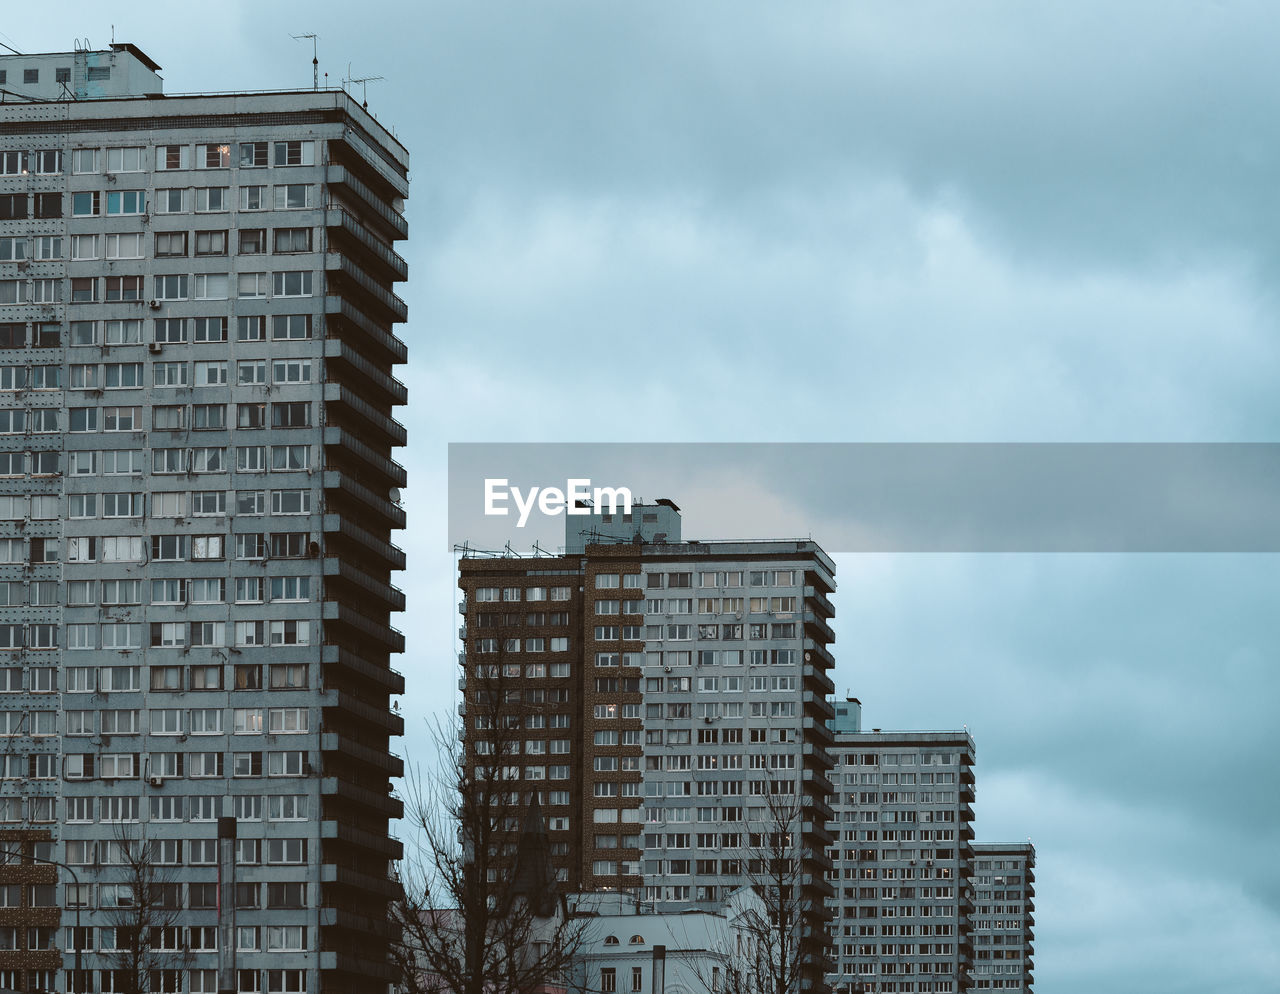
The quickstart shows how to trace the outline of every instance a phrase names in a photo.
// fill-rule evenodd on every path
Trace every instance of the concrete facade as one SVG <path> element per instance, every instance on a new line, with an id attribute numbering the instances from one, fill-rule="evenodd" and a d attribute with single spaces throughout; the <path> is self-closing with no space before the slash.
<path id="1" fill-rule="evenodd" d="M 1010 844 L 975 844 L 974 849 L 974 871 L 972 880 L 976 904 L 972 927 L 975 956 L 975 989 L 980 991 L 999 990 L 1033 991 L 1034 973 L 1035 850 L 1031 842 Z"/>
<path id="2" fill-rule="evenodd" d="M 761 851 L 785 804 L 796 865 L 794 882 L 803 895 L 807 986 L 820 985 L 826 962 L 825 915 L 831 755 L 830 652 L 834 564 L 816 544 L 808 541 L 678 542 L 586 544 L 580 554 L 526 559 L 467 557 L 462 558 L 464 735 L 471 756 L 487 736 L 466 717 L 483 674 L 505 673 L 512 718 L 532 730 L 511 767 L 521 780 L 521 803 L 538 790 L 558 875 L 572 888 L 626 891 L 660 911 L 711 910 L 729 893 L 760 876 Z M 676 525 L 655 518 L 667 536 L 680 534 Z M 635 506 L 640 522 L 652 505 Z"/>
<path id="3" fill-rule="evenodd" d="M 951 994 L 970 989 L 974 953 L 968 929 L 973 907 L 971 887 L 974 783 L 974 744 L 967 732 L 856 731 L 861 706 L 850 700 L 832 750 L 837 761 L 831 776 L 835 787 L 830 879 L 836 893 L 829 898 L 836 967 L 827 980 L 837 994 Z"/>
<path id="4" fill-rule="evenodd" d="M 0 110 L 0 651 L 8 750 L 30 765 L 25 778 L 0 781 L 0 822 L 50 828 L 55 858 L 76 870 L 78 889 L 64 876 L 63 925 L 81 911 L 84 974 L 74 974 L 69 930 L 63 940 L 61 989 L 113 990 L 117 958 L 102 944 L 120 917 L 120 845 L 149 844 L 183 916 L 171 967 L 160 957 L 154 983 L 203 992 L 370 991 L 391 981 L 385 957 L 388 862 L 400 853 L 387 824 L 402 811 L 389 783 L 403 768 L 388 746 L 404 725 L 388 704 L 404 683 L 389 663 L 404 641 L 388 622 L 405 601 L 389 579 L 405 562 L 390 538 L 405 522 L 397 500 L 405 472 L 390 456 L 406 435 L 391 413 L 407 396 L 391 370 L 406 354 L 393 329 L 407 314 L 391 287 L 408 272 L 393 243 L 406 236 L 407 152 L 351 98 L 339 91 L 160 97 L 155 63 L 129 45 L 72 55 L 74 101 L 44 93 L 46 72 L 69 60 L 60 55 L 0 57 L 10 92 L 16 76 L 38 68 L 41 103 L 7 98 Z M 77 64 L 104 92 L 76 90 Z"/>

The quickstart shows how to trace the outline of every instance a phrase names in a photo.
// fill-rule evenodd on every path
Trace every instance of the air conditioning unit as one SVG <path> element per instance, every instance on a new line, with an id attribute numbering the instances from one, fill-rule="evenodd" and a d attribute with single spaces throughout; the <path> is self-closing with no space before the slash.
<path id="1" fill-rule="evenodd" d="M 672 672 L 672 667 L 670 666 L 665 666 L 664 668 L 664 672 L 668 673 Z"/>
<path id="2" fill-rule="evenodd" d="M 154 310 L 158 310 L 161 305 L 161 301 L 153 297 L 149 302 L 149 307 Z"/>
<path id="3" fill-rule="evenodd" d="M 151 342 L 148 347 L 150 353 L 155 354 L 161 353 L 163 349 L 162 343 L 158 342 Z M 157 302 L 153 302 L 154 305 Z"/>
<path id="4" fill-rule="evenodd" d="M 164 778 L 158 775 L 153 775 L 148 777 L 149 784 L 153 787 L 159 787 L 163 786 Z"/>

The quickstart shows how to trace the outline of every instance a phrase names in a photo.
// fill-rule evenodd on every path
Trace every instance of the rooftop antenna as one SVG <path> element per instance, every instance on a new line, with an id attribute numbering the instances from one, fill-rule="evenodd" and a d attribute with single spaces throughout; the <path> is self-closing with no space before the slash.
<path id="1" fill-rule="evenodd" d="M 318 55 L 317 42 L 318 36 L 314 32 L 290 35 L 295 40 L 311 39 L 313 42 L 313 90 L 318 90 Z"/>
<path id="2" fill-rule="evenodd" d="M 365 110 L 368 110 L 367 95 L 367 82 L 381 80 L 385 78 L 379 75 L 360 77 L 359 78 L 350 76 L 351 70 L 349 62 L 348 77 L 343 81 L 344 85 L 358 83 L 362 84 L 362 105 Z"/>

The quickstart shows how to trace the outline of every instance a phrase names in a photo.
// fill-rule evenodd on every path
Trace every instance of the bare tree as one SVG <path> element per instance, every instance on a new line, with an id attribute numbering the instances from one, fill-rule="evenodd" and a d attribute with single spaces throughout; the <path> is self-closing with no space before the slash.
<path id="1" fill-rule="evenodd" d="M 116 823 L 113 839 L 100 843 L 115 847 L 114 860 L 121 868 L 120 880 L 103 886 L 118 886 L 117 908 L 107 917 L 115 931 L 115 951 L 108 955 L 115 974 L 116 990 L 123 994 L 145 994 L 157 991 L 177 991 L 182 989 L 182 976 L 191 960 L 187 938 L 183 933 L 179 878 L 162 862 L 158 842 L 136 836 L 127 823 Z"/>
<path id="2" fill-rule="evenodd" d="M 467 674 L 464 738 L 459 737 L 450 719 L 437 719 L 430 732 L 439 755 L 435 769 L 411 766 L 406 778 L 406 820 L 410 829 L 405 856 L 396 870 L 402 895 L 392 904 L 392 925 L 401 934 L 392 944 L 402 991 L 414 994 L 530 994 L 565 985 L 569 967 L 581 942 L 583 921 L 570 917 L 553 877 L 536 793 L 521 791 L 519 756 L 525 716 L 537 710 L 521 697 L 519 684 L 498 656 L 497 662 L 474 666 Z"/>
<path id="3" fill-rule="evenodd" d="M 727 929 L 710 951 L 714 956 L 693 966 L 700 984 L 713 994 L 799 994 L 802 978 L 814 969 L 812 943 L 806 940 L 806 930 L 816 927 L 810 899 L 805 893 L 804 855 L 801 837 L 801 796 L 796 781 L 771 777 L 766 783 L 764 818 L 750 825 L 741 854 L 742 868 L 752 898 L 735 900 L 732 894 L 726 902 Z"/>

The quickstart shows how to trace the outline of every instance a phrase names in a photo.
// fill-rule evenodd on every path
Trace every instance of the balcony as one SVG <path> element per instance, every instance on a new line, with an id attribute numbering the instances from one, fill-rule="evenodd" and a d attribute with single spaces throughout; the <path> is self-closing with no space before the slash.
<path id="1" fill-rule="evenodd" d="M 325 404 L 331 405 L 329 412 L 330 417 L 339 414 L 341 408 L 345 408 L 373 431 L 387 447 L 401 447 L 407 443 L 407 432 L 402 424 L 382 412 L 348 387 L 338 382 L 326 382 L 323 387 Z M 338 419 L 345 422 L 347 418 L 343 417 Z"/>
<path id="2" fill-rule="evenodd" d="M 325 254 L 325 268 L 329 273 L 342 273 L 342 279 L 360 290 L 374 303 L 384 311 L 380 316 L 391 322 L 404 323 L 407 319 L 407 304 L 393 292 L 367 273 L 346 255 L 334 251 Z M 331 276 L 329 285 L 331 289 L 336 285 Z"/>
<path id="3" fill-rule="evenodd" d="M 370 704 L 346 692 L 329 690 L 322 701 L 322 707 L 326 709 L 335 707 L 343 711 L 346 715 L 366 721 L 379 727 L 395 738 L 404 734 L 404 722 L 401 716 L 387 709 Z"/>
<path id="4" fill-rule="evenodd" d="M 376 791 L 336 777 L 324 777 L 320 782 L 320 791 L 323 796 L 335 796 L 355 804 L 374 809 L 390 818 L 402 818 L 404 809 L 402 802 L 390 794 L 389 790 Z"/>
<path id="5" fill-rule="evenodd" d="M 834 616 L 835 611 L 834 606 L 825 594 L 813 585 L 806 585 L 803 592 L 806 607 L 811 607 L 821 616 L 828 619 Z"/>
<path id="6" fill-rule="evenodd" d="M 369 182 L 384 189 L 378 194 L 385 200 L 408 197 L 408 179 L 399 165 L 393 166 L 381 153 L 362 138 L 362 132 L 347 129 L 341 137 L 330 139 L 330 151 L 334 160 L 345 164 L 349 162 Z"/>
<path id="7" fill-rule="evenodd" d="M 404 762 L 399 756 L 367 746 L 334 732 L 323 732 L 320 747 L 323 752 L 337 752 L 382 770 L 384 774 L 392 778 L 402 777 L 404 773 Z"/>
<path id="8" fill-rule="evenodd" d="M 405 570 L 406 561 L 405 553 L 401 549 L 358 526 L 347 515 L 325 514 L 322 520 L 323 531 L 328 534 L 337 534 L 361 547 L 365 553 L 375 558 L 382 566 L 391 571 Z"/>
<path id="9" fill-rule="evenodd" d="M 361 848 L 375 851 L 391 859 L 399 859 L 403 854 L 403 844 L 397 839 L 351 827 L 345 823 L 331 820 L 320 822 L 321 839 L 331 839 Z"/>
<path id="10" fill-rule="evenodd" d="M 384 651 L 395 653 L 404 653 L 404 635 L 392 627 L 370 620 L 343 603 L 327 599 L 322 606 L 322 618 L 327 622 L 335 622 L 345 625 L 378 643 Z M 330 641 L 340 641 L 329 637 Z"/>
<path id="11" fill-rule="evenodd" d="M 408 272 L 407 262 L 397 253 L 373 235 L 363 224 L 358 215 L 339 207 L 328 207 L 325 214 L 325 222 L 327 227 L 341 230 L 368 252 L 369 260 L 382 269 L 387 282 L 402 282 L 407 280 Z"/>
<path id="12" fill-rule="evenodd" d="M 364 958 L 353 945 L 340 950 L 327 950 L 319 952 L 319 966 L 322 971 L 338 971 L 360 977 L 363 984 L 372 980 L 376 983 L 381 981 L 381 990 L 396 980 L 395 972 L 387 963 Z"/>
<path id="13" fill-rule="evenodd" d="M 336 187 L 349 196 L 356 198 L 369 212 L 360 216 L 373 220 L 383 228 L 384 233 L 392 240 L 405 239 L 408 235 L 408 227 L 407 220 L 346 167 L 338 165 L 329 165 L 326 170 L 326 182 L 332 187 Z"/>
<path id="14" fill-rule="evenodd" d="M 407 362 L 407 346 L 387 328 L 382 327 L 370 316 L 360 309 L 349 298 L 335 294 L 327 294 L 325 298 L 325 312 L 327 316 L 339 316 L 364 335 L 367 342 L 381 349 L 389 365 Z M 342 326 L 330 321 L 327 330 L 327 337 L 345 340 L 348 336 Z"/>
<path id="15" fill-rule="evenodd" d="M 355 391 L 362 394 L 377 391 L 387 406 L 400 406 L 407 403 L 407 388 L 404 383 L 387 373 L 353 348 L 339 337 L 325 340 L 325 357 L 333 361 L 328 364 L 331 377 L 342 383 L 357 374 L 363 378 L 362 389 Z"/>
<path id="16" fill-rule="evenodd" d="M 803 673 L 802 680 L 806 689 L 818 691 L 825 696 L 833 695 L 835 690 L 834 683 L 824 670 L 814 667 L 807 667 Z"/>
<path id="17" fill-rule="evenodd" d="M 395 487 L 404 487 L 407 482 L 407 474 L 404 467 L 364 443 L 350 431 L 337 427 L 325 427 L 324 432 L 324 444 L 339 449 L 349 457 L 358 460 L 365 466 Z"/>
<path id="18" fill-rule="evenodd" d="M 834 811 L 824 799 L 808 795 L 804 798 L 810 803 L 802 803 L 802 816 L 814 817 L 827 822 L 833 821 L 835 817 Z"/>
<path id="19" fill-rule="evenodd" d="M 835 642 L 835 634 L 828 624 L 813 611 L 806 609 L 803 613 L 804 626 L 806 634 L 825 644 L 829 644 Z"/>
<path id="20" fill-rule="evenodd" d="M 387 878 L 380 878 L 334 862 L 326 861 L 321 864 L 320 881 L 354 888 L 364 893 L 377 894 L 390 900 L 398 896 L 400 891 L 399 885 Z"/>
<path id="21" fill-rule="evenodd" d="M 802 726 L 806 734 L 806 739 L 810 735 L 816 740 L 826 746 L 833 744 L 835 740 L 834 734 L 827 725 L 826 720 L 806 715 L 802 719 Z"/>
<path id="22" fill-rule="evenodd" d="M 805 661 L 826 669 L 834 668 L 835 662 L 834 658 L 827 648 L 813 639 L 806 637 L 804 643 Z"/>
<path id="23" fill-rule="evenodd" d="M 368 510 L 380 515 L 392 530 L 404 529 L 406 523 L 406 514 L 401 506 L 392 502 L 388 496 L 381 496 L 370 490 L 350 474 L 345 474 L 338 470 L 325 470 L 322 477 L 322 485 L 327 490 L 340 490 L 363 510 Z"/>
<path id="24" fill-rule="evenodd" d="M 394 669 L 368 661 L 346 648 L 327 643 L 322 649 L 322 662 L 327 665 L 341 666 L 358 675 L 372 686 L 379 688 L 389 694 L 399 695 L 404 693 L 405 684 L 403 675 Z M 400 731 L 391 734 L 403 734 L 403 720 L 398 718 Z"/>
<path id="25" fill-rule="evenodd" d="M 813 757 L 822 770 L 831 770 L 836 764 L 835 757 L 820 745 L 812 742 L 805 742 L 802 746 L 802 755 L 806 757 Z"/>

